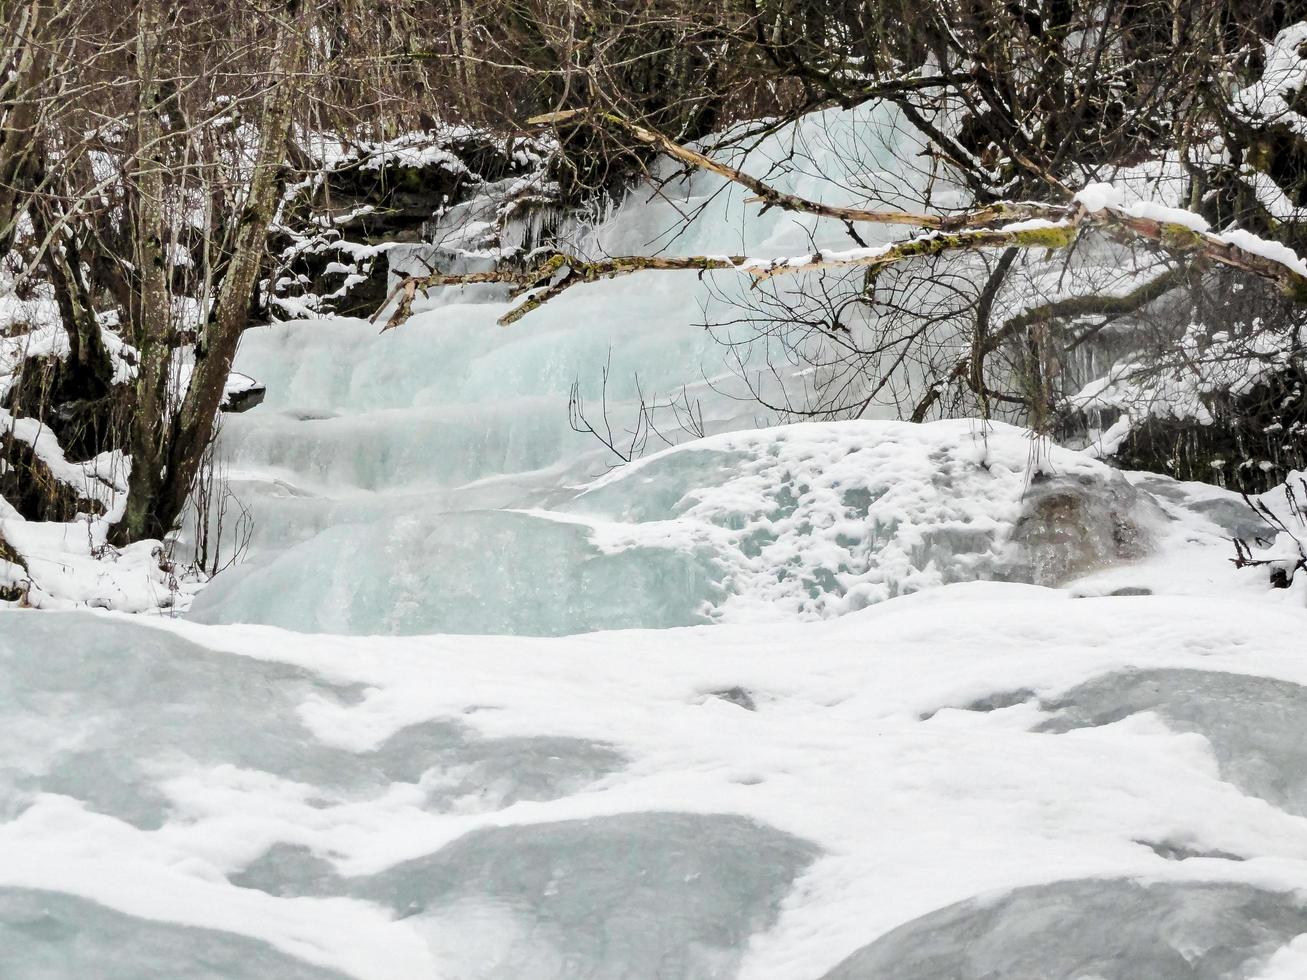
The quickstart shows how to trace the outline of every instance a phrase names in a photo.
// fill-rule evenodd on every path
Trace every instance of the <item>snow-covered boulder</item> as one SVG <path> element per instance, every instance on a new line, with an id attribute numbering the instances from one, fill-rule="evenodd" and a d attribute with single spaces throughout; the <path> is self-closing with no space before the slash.
<path id="1" fill-rule="evenodd" d="M 1266 976 L 1255 968 L 1300 933 L 1307 908 L 1299 896 L 1232 882 L 1144 882 L 1110 879 L 1069 881 L 1017 890 L 1001 897 L 966 901 L 915 920 L 881 937 L 827 974 L 822 980 L 1024 980 L 1143 980 L 1226 980 L 1233 977 Z"/>

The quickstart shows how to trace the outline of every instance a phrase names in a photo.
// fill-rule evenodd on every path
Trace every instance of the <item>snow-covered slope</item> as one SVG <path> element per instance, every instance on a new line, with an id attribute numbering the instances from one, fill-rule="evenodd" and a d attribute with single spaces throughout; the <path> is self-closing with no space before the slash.
<path id="1" fill-rule="evenodd" d="M 106 963 L 94 976 L 597 977 L 966 977 L 1212 978 L 1257 976 L 1252 966 L 1307 929 L 1298 889 L 1307 888 L 1306 662 L 1291 641 L 1307 624 L 1301 604 L 1201 597 L 1084 597 L 1028 585 L 972 582 L 898 598 L 832 621 L 606 633 L 564 638 L 310 637 L 266 627 L 213 627 L 67 614 L 8 614 L 0 646 L 8 714 L 0 839 L 0 923 L 11 977 L 71 976 L 70 963 Z M 909 948 L 929 966 L 887 973 Z"/>

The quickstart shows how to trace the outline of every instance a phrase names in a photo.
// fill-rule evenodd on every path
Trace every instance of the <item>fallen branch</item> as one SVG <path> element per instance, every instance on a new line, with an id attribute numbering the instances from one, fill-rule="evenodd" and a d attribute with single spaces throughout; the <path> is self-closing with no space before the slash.
<path id="1" fill-rule="evenodd" d="M 624 256 L 595 261 L 586 261 L 564 253 L 555 253 L 529 270 L 502 268 L 486 272 L 457 275 L 439 274 L 408 278 L 401 283 L 372 318 L 374 324 L 397 295 L 400 301 L 382 329 L 382 333 L 399 325 L 410 317 L 416 292 L 439 286 L 485 283 L 508 283 L 515 287 L 510 297 L 515 298 L 533 290 L 540 290 L 497 320 L 501 326 L 510 325 L 572 286 L 631 274 L 647 270 L 704 272 L 709 270 L 738 269 L 749 260 L 742 256 L 702 256 L 684 257 Z"/>

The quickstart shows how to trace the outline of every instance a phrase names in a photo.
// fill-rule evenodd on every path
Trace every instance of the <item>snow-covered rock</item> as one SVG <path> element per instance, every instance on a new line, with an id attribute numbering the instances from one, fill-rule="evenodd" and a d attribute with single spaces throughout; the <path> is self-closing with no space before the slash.
<path id="1" fill-rule="evenodd" d="M 927 915 L 887 934 L 828 973 L 823 980 L 987 980 L 1047 980 L 1053 978 L 1109 980 L 1220 980 L 1261 975 L 1257 968 L 1272 954 L 1300 934 L 1307 905 L 1301 895 L 1264 890 L 1237 883 L 1189 882 L 1146 883 L 1110 878 L 1063 882 L 1019 890 L 1006 895 L 973 900 Z"/>

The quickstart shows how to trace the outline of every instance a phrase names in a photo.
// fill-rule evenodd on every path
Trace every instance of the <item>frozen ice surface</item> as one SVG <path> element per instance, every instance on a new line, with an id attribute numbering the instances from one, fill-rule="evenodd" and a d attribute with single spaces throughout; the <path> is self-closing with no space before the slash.
<path id="1" fill-rule="evenodd" d="M 1050 719 L 1076 721 L 1058 699 L 1111 676 L 1209 670 L 1226 692 L 1245 690 L 1253 707 L 1295 701 L 1307 674 L 1301 655 L 1275 644 L 1307 623 L 1301 607 L 1246 598 L 1164 596 L 1076 599 L 1061 591 L 1011 583 L 961 583 L 899 597 L 827 621 L 733 624 L 549 638 L 498 636 L 348 637 L 85 614 L 0 613 L 0 698 L 5 720 L 0 886 L 63 893 L 175 934 L 237 935 L 318 968 L 361 979 L 737 977 L 741 980 L 813 980 L 906 923 L 980 896 L 1086 878 L 1135 881 L 1144 892 L 1059 891 L 1057 938 L 1100 954 L 1109 928 L 1076 932 L 1060 925 L 1109 906 L 1130 910 L 1124 963 L 1169 964 L 1167 942 L 1209 932 L 1231 949 L 1270 957 L 1294 937 L 1274 903 L 1306 884 L 1304 820 L 1249 792 L 1225 771 L 1219 731 L 1172 722 L 1155 705 L 1199 686 L 1190 680 L 1148 698 L 1124 686 L 1125 718 L 1060 734 L 1037 730 Z M 975 920 L 975 943 L 1022 954 L 1025 917 Z M 1039 980 L 1083 980 L 1085 973 L 1054 949 Z M 1294 714 L 1252 709 L 1278 731 L 1294 727 Z M 943 933 L 930 947 L 943 955 L 958 947 Z M 1267 753 L 1270 766 L 1297 764 L 1284 754 Z"/>
<path id="2" fill-rule="evenodd" d="M 1153 712 L 1174 730 L 1199 733 L 1209 741 L 1219 763 L 1222 776 L 1248 794 L 1261 797 L 1290 812 L 1307 817 L 1307 687 L 1277 679 L 1216 671 L 1171 669 L 1167 670 L 1133 670 L 1108 674 L 1077 687 L 1045 705 L 1057 714 L 1040 728 L 1049 732 L 1064 732 L 1083 727 L 1109 724 L 1140 712 Z"/>
<path id="3" fill-rule="evenodd" d="M 201 622 L 258 622 L 305 631 L 355 634 L 488 633 L 555 635 L 626 626 L 669 627 L 706 622 L 705 605 L 717 592 L 711 564 L 692 552 L 648 546 L 607 553 L 593 545 L 588 527 L 526 513 L 485 511 L 405 517 L 391 522 L 334 527 L 266 562 L 254 561 L 218 578 L 201 596 L 191 618 Z"/>
<path id="4" fill-rule="evenodd" d="M 299 711 L 304 703 L 347 705 L 362 697 L 358 687 L 334 685 L 299 667 L 223 655 L 145 626 L 78 615 L 65 622 L 46 616 L 10 615 L 0 633 L 0 704 L 6 705 L 5 738 L 0 747 L 0 816 L 13 817 L 38 793 L 61 793 L 80 799 L 91 808 L 144 828 L 158 828 L 169 816 L 168 780 L 223 765 L 310 785 L 322 801 L 346 801 L 379 797 L 395 783 L 414 784 L 422 806 L 441 812 L 457 808 L 499 809 L 522 799 L 549 799 L 573 792 L 624 764 L 620 754 L 600 743 L 558 737 L 481 739 L 470 737 L 458 720 L 437 719 L 403 727 L 366 751 L 349 751 L 320 741 L 305 724 Z"/>
<path id="5" fill-rule="evenodd" d="M 422 922 L 416 924 L 455 965 L 455 975 L 482 980 L 611 980 L 618 978 L 679 978 L 703 980 L 734 975 L 750 937 L 772 926 L 794 879 L 817 854 L 811 845 L 739 816 L 645 813 L 560 823 L 489 829 L 472 833 L 428 857 L 402 863 L 361 884 L 357 892 Z"/>
<path id="6" fill-rule="evenodd" d="M 347 980 L 348 975 L 335 970 L 314 967 L 263 942 L 237 934 L 137 918 L 64 893 L 0 887 L 0 974 L 7 980 L 216 980 Z"/>
<path id="7" fill-rule="evenodd" d="M 655 812 L 474 831 L 428 856 L 400 863 L 375 876 L 346 879 L 302 849 L 276 847 L 232 881 L 280 894 L 345 894 L 381 903 L 423 933 L 451 975 L 471 980 L 604 980 L 611 978 L 679 978 L 698 980 L 734 976 L 750 937 L 773 925 L 793 881 L 819 853 L 812 845 L 739 816 Z"/>
<path id="8" fill-rule="evenodd" d="M 1158 474 L 1136 472 L 1129 475 L 1135 485 L 1155 496 L 1173 501 L 1210 520 L 1228 536 L 1249 540 L 1274 534 L 1267 524 L 1238 493 L 1211 485 L 1182 481 Z"/>
<path id="9" fill-rule="evenodd" d="M 854 954 L 825 976 L 825 980 L 1243 980 L 1256 977 L 1260 964 L 1307 929 L 1307 909 L 1301 896 L 1227 882 L 1185 883 L 1103 879 L 1061 882 L 959 903 L 901 926 Z"/>

